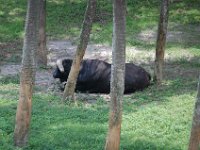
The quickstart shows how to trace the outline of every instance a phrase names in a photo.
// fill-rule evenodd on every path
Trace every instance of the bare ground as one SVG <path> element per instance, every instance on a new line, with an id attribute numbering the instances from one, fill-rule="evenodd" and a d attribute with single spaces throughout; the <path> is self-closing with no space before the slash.
<path id="1" fill-rule="evenodd" d="M 48 69 L 37 69 L 36 73 L 36 77 L 35 82 L 37 88 L 38 86 L 39 91 L 43 92 L 47 90 L 54 92 L 57 94 L 61 94 L 58 89 L 59 88 L 57 84 L 59 82 L 54 80 L 52 76 L 52 71 L 55 66 L 56 60 L 59 59 L 68 58 L 72 58 L 75 54 L 76 46 L 74 45 L 69 41 L 50 41 L 47 43 L 48 53 Z M 84 58 L 100 59 L 106 61 L 110 61 L 111 55 L 111 49 L 109 46 L 99 45 L 88 45 L 88 47 L 85 55 Z M 4 64 L 0 66 L 0 76 L 14 76 L 18 74 L 19 74 L 21 68 L 20 64 Z M 94 98 L 94 96 L 96 100 L 99 96 L 99 95 L 92 94 L 88 100 L 92 102 Z M 82 94 L 79 94 L 83 99 L 87 98 L 88 97 Z M 107 99 L 108 99 L 108 95 L 103 96 Z"/>
<path id="2" fill-rule="evenodd" d="M 56 85 L 55 87 L 56 81 L 52 77 L 52 70 L 55 66 L 56 59 L 69 58 L 73 58 L 76 49 L 76 45 L 73 45 L 72 42 L 65 40 L 62 41 L 50 41 L 47 43 L 48 53 L 48 69 L 37 69 L 36 76 L 36 87 L 39 87 L 39 91 L 43 92 L 47 90 L 54 91 L 58 92 Z M 127 47 L 127 54 L 134 58 L 133 62 L 144 67 L 146 69 L 152 74 L 153 70 L 154 52 L 142 52 L 134 47 Z M 180 77 L 180 76 L 197 78 L 199 74 L 199 69 L 193 68 L 188 68 L 190 67 L 184 68 L 177 64 L 167 64 L 165 66 L 165 79 L 172 79 Z M 111 48 L 112 47 L 98 44 L 90 44 L 87 49 L 84 58 L 96 59 L 100 59 L 111 63 Z M 188 34 L 184 33 L 182 29 L 178 30 L 172 29 L 174 30 L 169 31 L 168 37 L 168 41 L 181 42 L 179 41 L 186 43 L 191 42 L 196 44 L 197 36 L 199 37 L 199 34 L 196 36 L 193 36 L 193 32 L 188 32 Z M 4 63 L 4 64 L 0 66 L 0 76 L 11 76 L 19 74 L 20 70 L 20 64 L 8 64 Z M 139 39 L 145 41 L 150 42 L 156 39 L 155 31 L 145 31 L 138 36 Z M 88 100 L 89 101 L 95 97 L 98 99 L 99 95 L 92 94 Z M 166 62 L 170 61 L 173 56 L 169 55 L 166 55 Z M 104 98 L 108 100 L 110 95 L 103 95 Z M 84 99 L 88 97 L 86 93 L 86 95 L 80 95 Z M 9 53 L 3 56 L 9 57 L 11 55 Z M 199 27 L 195 27 L 195 31 L 200 29 Z M 19 47 L 17 43 L 13 48 L 16 49 L 15 47 Z M 12 50 L 12 44 L 11 45 Z M 129 61 L 129 59 L 126 60 Z"/>

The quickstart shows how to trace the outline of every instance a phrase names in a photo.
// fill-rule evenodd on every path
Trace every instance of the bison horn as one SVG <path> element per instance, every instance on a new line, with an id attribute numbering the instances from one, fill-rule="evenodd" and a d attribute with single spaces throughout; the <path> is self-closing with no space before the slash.
<path id="1" fill-rule="evenodd" d="M 56 63 L 58 68 L 61 72 L 64 72 L 64 68 L 62 62 L 64 60 L 60 59 L 59 60 L 58 59 Z"/>

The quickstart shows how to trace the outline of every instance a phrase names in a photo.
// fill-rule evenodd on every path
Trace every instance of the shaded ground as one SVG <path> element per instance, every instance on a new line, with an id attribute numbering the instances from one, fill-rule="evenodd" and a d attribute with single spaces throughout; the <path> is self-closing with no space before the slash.
<path id="1" fill-rule="evenodd" d="M 170 24 L 169 27 L 167 35 L 167 42 L 174 43 L 178 43 L 184 45 L 190 44 L 189 45 L 195 44 L 199 44 L 200 32 L 200 26 L 196 25 L 191 25 L 193 24 L 188 25 L 184 25 Z M 145 41 L 151 43 L 155 42 L 155 41 L 157 34 L 156 29 L 157 31 L 157 27 L 154 27 L 154 29 L 145 30 L 138 34 L 137 37 L 140 40 Z"/>
<path id="2" fill-rule="evenodd" d="M 48 63 L 49 69 L 37 69 L 36 76 L 36 86 L 42 91 L 47 89 L 54 90 L 58 87 L 54 87 L 55 80 L 52 77 L 52 70 L 55 66 L 55 63 L 57 59 L 67 58 L 71 58 L 75 55 L 76 45 L 72 44 L 72 42 L 65 40 L 61 41 L 50 41 L 47 43 L 48 51 Z M 190 42 L 190 44 L 196 44 L 200 41 L 197 41 L 199 34 L 194 34 L 194 32 L 200 31 L 200 29 L 198 26 L 194 26 L 184 27 L 177 26 L 170 29 L 167 40 L 170 42 L 184 43 L 186 44 Z M 174 56 L 170 53 L 165 56 L 166 61 L 165 70 L 166 79 L 172 79 L 177 78 L 181 76 L 188 77 L 198 77 L 199 69 L 188 67 L 183 67 L 179 64 L 171 63 Z M 152 74 L 153 72 L 154 51 L 144 51 L 146 52 L 140 50 L 135 47 L 127 47 L 127 61 L 130 61 L 134 63 L 142 66 L 146 69 Z M 89 44 L 84 58 L 96 59 L 100 59 L 111 63 L 111 48 L 112 47 L 98 44 Z M 6 45 L 0 44 L 2 50 L 7 46 L 7 49 L 11 49 L 6 53 L 1 50 L 1 56 L 11 59 L 10 63 L 14 59 L 20 59 L 21 54 L 18 47 L 22 45 L 17 42 L 15 43 Z M 0 68 L 0 76 L 17 75 L 20 70 L 20 65 L 13 61 L 13 64 L 9 64 L 3 63 Z M 151 43 L 156 40 L 156 31 L 144 31 L 138 35 L 138 39 Z M 12 54 L 16 49 L 16 54 L 14 58 L 12 58 Z M 188 53 L 185 55 L 186 59 L 191 59 Z M 183 31 L 185 30 L 189 31 L 186 33 Z"/>
<path id="3" fill-rule="evenodd" d="M 52 76 L 52 71 L 55 66 L 56 61 L 57 59 L 68 58 L 73 58 L 74 54 L 75 54 L 76 46 L 74 45 L 69 41 L 49 41 L 47 45 L 48 51 L 48 63 L 49 69 L 37 69 L 36 74 L 36 82 L 35 80 L 36 87 L 38 87 L 40 92 L 41 91 L 46 91 L 48 88 L 48 90 L 58 92 L 58 86 L 56 86 L 57 82 Z M 111 55 L 111 48 L 107 46 L 101 45 L 88 45 L 87 51 L 84 57 L 85 58 L 100 59 L 106 61 L 110 61 Z M 20 68 L 21 68 L 20 64 L 5 64 L 1 66 L 0 67 L 0 77 L 3 76 L 14 76 L 20 73 Z M 97 95 L 92 94 L 93 96 L 91 95 L 88 101 L 92 100 L 94 96 L 100 97 Z M 79 94 L 84 100 L 87 96 Z M 107 96 L 105 95 L 106 100 Z"/>
<path id="4" fill-rule="evenodd" d="M 69 41 L 49 41 L 47 45 L 48 49 L 48 66 L 51 68 L 53 68 L 57 59 L 68 58 L 73 58 L 74 54 L 75 54 L 76 46 L 74 45 Z M 88 47 L 85 55 L 84 58 L 100 59 L 106 61 L 110 61 L 111 55 L 111 48 L 107 46 L 99 45 L 89 45 Z M 0 67 L 1 70 L 0 75 L 6 76 L 7 75 L 14 75 L 19 73 L 20 69 L 20 65 L 18 64 L 5 64 Z M 50 70 L 46 71 L 47 70 L 38 69 L 37 72 L 36 79 L 36 83 L 40 84 L 41 83 L 46 82 L 44 81 L 40 81 L 45 79 L 49 80 L 49 76 L 51 76 Z"/>

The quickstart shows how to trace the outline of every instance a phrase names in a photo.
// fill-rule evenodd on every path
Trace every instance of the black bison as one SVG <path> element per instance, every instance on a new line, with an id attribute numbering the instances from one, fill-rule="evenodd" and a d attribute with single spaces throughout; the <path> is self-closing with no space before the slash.
<path id="1" fill-rule="evenodd" d="M 87 59 L 82 61 L 80 71 L 77 80 L 76 87 L 76 91 L 82 92 L 95 93 L 110 93 L 110 89 L 111 69 L 111 64 L 108 63 L 97 59 Z M 142 67 L 137 66 L 132 63 L 126 63 L 125 68 L 125 89 L 124 93 L 132 93 L 138 90 L 142 90 L 150 85 L 150 83 L 151 77 L 149 73 L 145 71 Z M 72 59 L 66 59 L 62 60 L 58 60 L 57 62 L 57 66 L 53 72 L 53 77 L 55 78 L 59 78 L 62 83 L 67 81 L 68 76 L 71 68 L 72 63 Z"/>

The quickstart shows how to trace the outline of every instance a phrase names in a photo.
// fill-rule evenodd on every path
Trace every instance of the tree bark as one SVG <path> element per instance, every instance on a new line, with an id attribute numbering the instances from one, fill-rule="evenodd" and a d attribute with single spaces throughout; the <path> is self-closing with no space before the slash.
<path id="1" fill-rule="evenodd" d="M 125 40 L 126 8 L 126 1 L 124 0 L 114 0 L 113 3 L 113 23 L 114 23 L 113 27 L 113 31 L 112 52 L 112 60 L 111 81 L 111 100 L 109 118 L 109 128 L 106 142 L 105 147 L 106 150 L 118 150 L 120 146 L 120 134 L 121 130 L 122 112 L 122 104 L 124 89 L 124 84 L 125 64 L 125 50 L 126 44 Z"/>
<path id="2" fill-rule="evenodd" d="M 199 150 L 200 136 L 200 76 L 199 79 L 197 92 L 197 96 L 195 104 L 194 112 L 193 116 L 193 120 L 191 132 L 189 146 L 188 150 Z"/>
<path id="3" fill-rule="evenodd" d="M 67 99 L 65 98 L 74 99 L 74 94 L 76 83 L 80 68 L 81 63 L 87 47 L 90 35 L 90 34 L 92 27 L 92 23 L 95 15 L 96 5 L 96 0 L 88 0 L 87 8 L 85 13 L 85 17 L 83 22 L 82 29 L 80 36 L 80 41 L 76 50 L 76 52 L 75 56 L 73 60 L 72 66 L 68 77 L 67 84 L 66 84 L 63 96 L 63 100 Z"/>
<path id="4" fill-rule="evenodd" d="M 39 17 L 39 44 L 37 52 L 37 64 L 40 66 L 47 66 L 47 55 L 46 38 L 46 30 L 45 32 L 46 26 L 46 0 L 40 0 Z"/>
<path id="5" fill-rule="evenodd" d="M 164 55 L 166 39 L 167 29 L 168 21 L 169 7 L 169 0 L 163 0 L 161 6 L 160 14 L 160 18 L 158 28 L 157 40 L 156 45 L 156 54 L 155 58 L 154 75 L 154 80 L 159 86 L 162 82 L 163 78 L 163 73 Z"/>
<path id="6" fill-rule="evenodd" d="M 14 145 L 18 147 L 22 147 L 26 145 L 28 141 L 28 135 L 31 117 L 32 97 L 34 81 L 35 81 L 35 73 L 36 69 L 35 60 L 35 55 L 38 45 L 37 37 L 38 35 L 38 12 L 39 0 L 29 0 L 28 2 L 28 6 L 26 18 L 25 31 L 25 35 L 23 47 L 22 66 L 22 68 L 20 76 L 20 88 L 19 93 L 20 91 L 16 115 L 16 120 L 14 134 Z"/>

